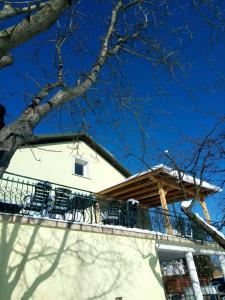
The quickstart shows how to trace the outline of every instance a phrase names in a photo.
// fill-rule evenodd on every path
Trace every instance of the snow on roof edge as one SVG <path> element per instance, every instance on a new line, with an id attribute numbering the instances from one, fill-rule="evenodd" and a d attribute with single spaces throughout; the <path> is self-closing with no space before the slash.
<path id="1" fill-rule="evenodd" d="M 116 185 L 126 182 L 132 179 L 143 175 L 154 171 L 160 169 L 162 169 L 164 173 L 165 173 L 175 178 L 180 179 L 181 176 L 182 180 L 182 181 L 193 184 L 200 185 L 202 185 L 200 186 L 209 190 L 212 190 L 216 192 L 220 192 L 224 191 L 220 188 L 205 181 L 202 181 L 199 179 L 173 169 L 163 164 L 159 164 L 157 165 L 152 167 L 142 172 L 137 173 L 125 179 Z"/>

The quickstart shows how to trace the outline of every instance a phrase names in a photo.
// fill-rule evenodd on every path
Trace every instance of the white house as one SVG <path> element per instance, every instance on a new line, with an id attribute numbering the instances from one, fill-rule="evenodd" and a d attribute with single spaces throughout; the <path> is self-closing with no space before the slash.
<path id="1" fill-rule="evenodd" d="M 115 158 L 110 152 L 86 135 L 65 134 L 39 136 L 29 145 L 25 145 L 16 151 L 6 172 L 0 180 L 0 260 L 1 264 L 0 299 L 5 300 L 30 299 L 39 300 L 60 299 L 95 300 L 139 300 L 190 299 L 203 300 L 203 290 L 196 269 L 193 256 L 198 254 L 219 256 L 221 268 L 225 278 L 225 251 L 192 223 L 181 215 L 171 215 L 168 209 L 168 204 L 183 200 L 183 189 L 187 198 L 193 197 L 193 190 L 196 180 L 184 174 L 180 175 L 162 164 L 141 173 L 132 176 Z M 181 287 L 177 295 L 167 289 L 164 280 L 164 275 L 160 268 L 175 260 L 180 261 L 186 259 L 190 283 L 187 289 Z M 210 217 L 204 199 L 219 189 L 203 181 L 200 191 L 200 201 L 206 220 L 210 223 Z M 179 274 L 186 272 L 179 266 Z M 178 179 L 182 181 L 182 190 L 178 183 Z M 153 216 L 150 208 L 156 209 Z M 83 219 L 78 219 L 78 214 Z M 78 191 L 84 191 L 83 195 Z M 167 277 L 171 274 L 167 272 Z"/>
<path id="2" fill-rule="evenodd" d="M 131 175 L 129 171 L 124 168 L 115 158 L 111 153 L 102 146 L 98 144 L 90 137 L 86 135 L 66 134 L 59 134 L 55 135 L 45 135 L 39 136 L 31 143 L 20 148 L 14 155 L 7 170 L 9 172 L 34 178 L 48 181 L 70 186 L 78 187 L 81 189 L 96 192 L 115 184 L 128 177 Z"/>

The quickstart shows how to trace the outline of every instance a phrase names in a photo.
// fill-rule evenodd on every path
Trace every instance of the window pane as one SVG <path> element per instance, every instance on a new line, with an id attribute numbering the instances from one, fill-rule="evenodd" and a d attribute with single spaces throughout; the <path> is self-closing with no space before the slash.
<path id="1" fill-rule="evenodd" d="M 84 165 L 79 163 L 75 163 L 75 174 L 79 175 L 84 176 Z"/>

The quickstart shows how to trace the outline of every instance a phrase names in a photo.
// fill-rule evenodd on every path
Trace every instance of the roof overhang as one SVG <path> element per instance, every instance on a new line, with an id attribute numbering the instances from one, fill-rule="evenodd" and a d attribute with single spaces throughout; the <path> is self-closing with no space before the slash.
<path id="1" fill-rule="evenodd" d="M 96 194 L 106 197 L 114 198 L 125 201 L 131 198 L 138 200 L 141 203 L 149 207 L 155 207 L 160 205 L 159 186 L 163 187 L 167 193 L 166 195 L 167 203 L 174 203 L 176 202 L 194 198 L 197 194 L 205 197 L 221 190 L 219 188 L 204 181 L 202 181 L 186 174 L 172 169 L 164 165 L 158 165 L 148 170 L 134 175 L 116 185 L 101 191 Z"/>

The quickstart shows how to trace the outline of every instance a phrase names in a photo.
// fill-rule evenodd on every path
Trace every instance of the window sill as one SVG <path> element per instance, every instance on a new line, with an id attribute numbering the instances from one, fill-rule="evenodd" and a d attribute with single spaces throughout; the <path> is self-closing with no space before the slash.
<path id="1" fill-rule="evenodd" d="M 79 174 L 72 173 L 72 175 L 76 176 L 81 178 L 88 179 L 90 180 L 91 178 L 87 176 L 77 175 Z"/>

